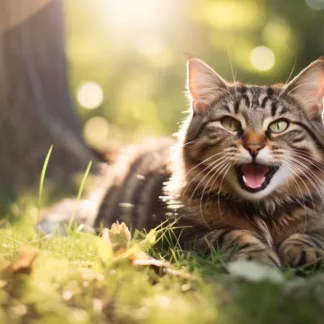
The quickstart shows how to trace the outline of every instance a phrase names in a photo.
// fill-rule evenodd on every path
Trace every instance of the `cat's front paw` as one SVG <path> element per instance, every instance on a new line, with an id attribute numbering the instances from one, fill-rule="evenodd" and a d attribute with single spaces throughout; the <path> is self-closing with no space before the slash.
<path id="1" fill-rule="evenodd" d="M 281 263 L 279 258 L 275 251 L 269 248 L 265 248 L 261 250 L 255 250 L 240 252 L 232 253 L 229 258 L 229 261 L 235 261 L 240 260 L 251 261 L 273 267 L 279 268 L 281 267 Z"/>
<path id="2" fill-rule="evenodd" d="M 279 254 L 284 265 L 296 268 L 311 269 L 315 267 L 321 266 L 324 262 L 324 250 L 319 247 L 315 246 L 312 241 L 312 237 L 308 235 L 304 234 L 294 234 L 284 241 L 279 248 Z"/>

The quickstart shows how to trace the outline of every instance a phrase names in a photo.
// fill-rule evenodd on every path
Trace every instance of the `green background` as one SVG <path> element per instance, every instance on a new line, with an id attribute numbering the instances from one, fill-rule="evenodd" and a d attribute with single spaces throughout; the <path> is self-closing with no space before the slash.
<path id="1" fill-rule="evenodd" d="M 70 65 L 70 79 L 71 91 L 82 125 L 95 116 L 105 117 L 107 131 L 100 132 L 100 123 L 92 131 L 91 138 L 86 136 L 92 145 L 105 146 L 117 146 L 121 143 L 135 143 L 148 136 L 169 136 L 177 130 L 179 122 L 184 118 L 183 111 L 187 110 L 188 104 L 184 95 L 185 87 L 185 56 L 190 55 L 198 57 L 206 61 L 220 74 L 229 81 L 237 80 L 248 83 L 264 84 L 282 82 L 286 82 L 291 73 L 295 74 L 324 53 L 324 0 L 235 0 L 94 0 L 66 0 L 65 5 L 65 14 L 67 38 L 67 53 Z M 76 94 L 80 85 L 88 81 L 93 81 L 99 84 L 103 91 L 104 97 L 102 104 L 98 108 L 90 110 L 82 107 L 76 98 Z M 267 71 L 256 70 L 251 61 L 251 51 L 257 46 L 265 46 L 273 51 L 275 62 L 272 68 Z"/>

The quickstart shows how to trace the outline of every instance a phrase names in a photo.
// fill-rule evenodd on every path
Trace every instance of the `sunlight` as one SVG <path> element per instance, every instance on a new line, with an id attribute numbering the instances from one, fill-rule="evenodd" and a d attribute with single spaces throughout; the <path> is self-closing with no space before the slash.
<path id="1" fill-rule="evenodd" d="M 83 133 L 85 138 L 88 143 L 94 145 L 99 144 L 106 141 L 109 133 L 109 124 L 107 120 L 103 117 L 99 116 L 95 116 L 87 121 L 84 127 Z"/>
<path id="2" fill-rule="evenodd" d="M 87 109 L 94 109 L 98 107 L 99 107 L 103 100 L 103 92 L 101 88 L 97 83 L 93 82 L 86 82 L 81 85 L 77 91 L 77 99 L 81 106 L 82 106 Z"/>
<path id="3" fill-rule="evenodd" d="M 271 69 L 274 65 L 275 61 L 275 57 L 273 52 L 270 48 L 263 46 L 258 46 L 251 51 L 250 59 L 252 64 L 257 70 L 262 71 L 267 71 Z"/>
<path id="4" fill-rule="evenodd" d="M 262 14 L 259 12 L 257 3 L 251 2 L 246 2 L 242 3 L 238 1 L 227 1 L 212 1 L 208 2 L 198 10 L 197 14 L 197 18 L 202 19 L 206 21 L 211 25 L 217 28 L 225 29 L 240 28 L 248 28 L 257 24 L 263 19 Z"/>
<path id="5" fill-rule="evenodd" d="M 269 45 L 273 48 L 280 49 L 284 52 L 287 47 L 293 47 L 292 43 L 294 41 L 293 37 L 293 33 L 290 26 L 285 20 L 276 18 L 277 19 L 270 20 L 266 25 L 262 33 L 262 39 L 265 44 Z"/>
<path id="6" fill-rule="evenodd" d="M 169 11 L 168 1 L 152 0 L 111 0 L 106 4 L 109 14 L 108 23 L 118 27 L 121 31 L 126 29 L 130 32 L 140 29 L 143 31 L 146 29 L 150 30 L 151 28 L 155 29 L 157 27 L 166 27 L 169 17 L 168 11 Z"/>

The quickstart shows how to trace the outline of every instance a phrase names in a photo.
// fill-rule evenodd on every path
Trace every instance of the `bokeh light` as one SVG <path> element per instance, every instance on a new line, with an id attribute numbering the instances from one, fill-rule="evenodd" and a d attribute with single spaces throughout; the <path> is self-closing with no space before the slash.
<path id="1" fill-rule="evenodd" d="M 287 47 L 288 46 L 292 47 L 293 41 L 293 37 L 291 28 L 284 19 L 275 18 L 269 21 L 266 25 L 262 32 L 262 39 L 264 43 L 272 48 L 276 49 L 284 54 Z"/>
<path id="2" fill-rule="evenodd" d="M 101 88 L 97 83 L 93 82 L 87 82 L 85 83 L 84 83 L 78 88 L 77 93 L 77 99 L 81 106 L 82 106 L 87 109 L 94 109 L 100 106 L 103 101 L 104 96 Z"/>
<path id="3" fill-rule="evenodd" d="M 217 28 L 225 29 L 242 28 L 249 28 L 258 24 L 262 21 L 263 17 L 258 8 L 258 4 L 255 2 L 249 2 L 228 0 L 224 1 L 211 1 L 207 2 L 197 14 L 198 14 L 211 25 Z"/>
<path id="4" fill-rule="evenodd" d="M 136 40 L 138 36 L 149 35 L 154 36 L 156 32 L 161 35 L 170 25 L 176 6 L 172 0 L 108 0 L 103 0 L 103 5 L 99 5 L 98 9 L 102 11 L 103 18 L 107 27 L 117 35 L 120 37 L 127 36 L 130 41 Z"/>
<path id="5" fill-rule="evenodd" d="M 119 24 L 126 24 L 134 26 L 146 26 L 159 23 L 163 23 L 165 18 L 160 10 L 161 10 L 161 1 L 155 0 L 111 0 L 106 2 L 110 13 L 110 16 L 114 23 Z"/>
<path id="6" fill-rule="evenodd" d="M 322 0 L 306 0 L 307 5 L 313 10 L 318 11 L 323 10 L 324 8 L 324 1 Z"/>
<path id="7" fill-rule="evenodd" d="M 67 52 L 70 65 L 70 83 L 77 102 L 76 108 L 84 126 L 91 117 L 100 115 L 109 121 L 109 131 L 108 144 L 115 140 L 123 144 L 136 142 L 147 136 L 168 136 L 177 131 L 179 121 L 183 119 L 182 112 L 188 107 L 183 93 L 186 76 L 184 55 L 199 57 L 205 61 L 226 79 L 257 84 L 268 84 L 286 80 L 324 53 L 324 38 L 323 11 L 319 10 L 324 0 L 301 0 L 290 4 L 286 1 L 224 0 L 107 0 L 85 1 L 65 0 L 66 20 Z M 100 93 L 98 102 L 85 92 L 77 98 L 78 87 L 85 81 L 94 81 L 100 85 L 104 94 L 104 99 Z M 92 107 L 99 107 L 94 111 L 83 107 Z"/>
<path id="8" fill-rule="evenodd" d="M 84 136 L 87 142 L 91 145 L 96 146 L 106 142 L 109 132 L 109 124 L 107 120 L 103 117 L 99 116 L 95 116 L 88 120 L 85 125 L 83 130 Z"/>
<path id="9" fill-rule="evenodd" d="M 274 65 L 275 61 L 275 57 L 273 52 L 270 48 L 263 46 L 258 46 L 251 51 L 250 58 L 252 65 L 258 70 L 263 71 L 267 71 L 271 69 Z"/>

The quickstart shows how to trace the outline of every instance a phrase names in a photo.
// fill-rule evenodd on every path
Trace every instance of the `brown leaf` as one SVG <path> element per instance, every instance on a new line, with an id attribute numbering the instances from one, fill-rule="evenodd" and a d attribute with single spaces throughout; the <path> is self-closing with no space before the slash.
<path id="1" fill-rule="evenodd" d="M 159 260 L 152 258 L 148 258 L 150 259 L 134 259 L 132 262 L 133 265 L 140 266 L 148 266 L 152 267 L 156 270 L 160 270 L 161 271 L 156 271 L 159 275 L 166 274 L 171 275 L 179 277 L 190 280 L 196 280 L 198 279 L 194 276 L 188 273 L 186 273 L 180 270 L 172 269 L 169 262 L 163 260 Z"/>
<path id="2" fill-rule="evenodd" d="M 124 222 L 120 224 L 118 222 L 112 224 L 111 229 L 105 228 L 103 231 L 102 237 L 105 242 L 109 245 L 112 246 L 114 253 L 118 253 L 119 254 L 123 252 L 129 248 L 129 246 L 131 238 L 131 234 L 128 228 Z"/>
<path id="3" fill-rule="evenodd" d="M 160 267 L 169 267 L 170 265 L 167 261 L 159 260 L 152 258 L 150 259 L 136 259 L 132 261 L 133 265 L 147 266 Z"/>
<path id="4" fill-rule="evenodd" d="M 21 247 L 19 252 L 19 256 L 17 260 L 8 266 L 8 270 L 16 274 L 25 273 L 30 273 L 32 269 L 32 265 L 34 261 L 37 257 L 38 255 L 37 251 L 30 247 Z"/>

